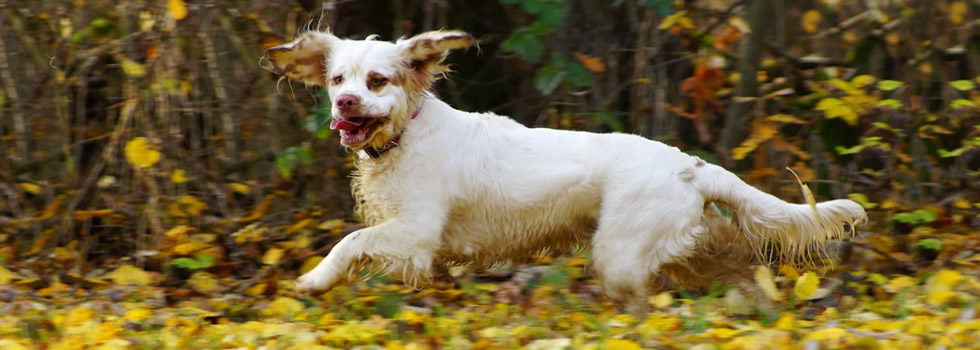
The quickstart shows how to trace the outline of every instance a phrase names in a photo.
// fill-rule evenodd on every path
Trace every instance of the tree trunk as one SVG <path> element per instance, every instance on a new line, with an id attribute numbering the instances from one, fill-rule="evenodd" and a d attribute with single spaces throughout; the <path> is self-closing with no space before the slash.
<path id="1" fill-rule="evenodd" d="M 741 77 L 736 88 L 736 96 L 743 97 L 752 97 L 757 96 L 757 80 L 756 73 L 758 69 L 765 41 L 766 28 L 769 24 L 767 16 L 776 0 L 752 0 L 747 3 L 748 20 L 752 33 L 745 38 L 740 44 L 740 55 L 739 70 Z M 744 134 L 744 126 L 748 121 L 746 116 L 751 110 L 754 102 L 737 102 L 733 101 L 728 108 L 718 152 L 728 166 L 732 166 L 730 151 L 738 145 Z"/>

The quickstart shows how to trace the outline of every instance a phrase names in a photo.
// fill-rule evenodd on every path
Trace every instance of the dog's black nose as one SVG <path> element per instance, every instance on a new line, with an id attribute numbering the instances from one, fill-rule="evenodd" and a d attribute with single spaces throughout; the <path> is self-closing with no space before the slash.
<path id="1" fill-rule="evenodd" d="M 343 94 L 338 97 L 335 102 L 338 107 L 343 110 L 349 109 L 355 107 L 359 104 L 359 99 L 357 96 L 350 94 Z"/>

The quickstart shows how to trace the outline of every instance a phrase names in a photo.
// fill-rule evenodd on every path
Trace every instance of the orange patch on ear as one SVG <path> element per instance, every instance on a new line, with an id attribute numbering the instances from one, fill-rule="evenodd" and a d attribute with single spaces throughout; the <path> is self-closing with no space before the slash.
<path id="1" fill-rule="evenodd" d="M 293 42 L 268 49 L 264 55 L 271 61 L 273 70 L 293 80 L 325 86 L 326 59 L 330 51 L 328 34 L 324 35 L 316 32 L 308 32 Z"/>
<path id="2" fill-rule="evenodd" d="M 472 35 L 463 32 L 449 31 L 435 31 L 419 34 L 404 42 L 402 54 L 405 59 L 405 72 L 399 78 L 404 77 L 407 84 L 416 89 L 421 90 L 429 89 L 433 82 L 441 78 L 450 71 L 448 66 L 441 64 L 448 55 L 450 50 L 470 47 L 478 43 Z"/>

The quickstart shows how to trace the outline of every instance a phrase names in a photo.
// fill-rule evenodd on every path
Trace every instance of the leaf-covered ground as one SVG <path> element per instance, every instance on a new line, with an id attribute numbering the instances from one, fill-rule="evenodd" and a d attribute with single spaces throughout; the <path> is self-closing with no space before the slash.
<path id="1" fill-rule="evenodd" d="M 957 349 L 980 348 L 980 320 L 977 316 L 980 285 L 977 251 L 967 250 L 934 269 L 925 269 L 915 275 L 886 275 L 862 271 L 832 271 L 823 278 L 785 266 L 756 270 L 756 281 L 768 295 L 781 300 L 781 310 L 766 312 L 727 287 L 719 286 L 706 292 L 666 291 L 649 299 L 654 311 L 643 320 L 616 313 L 586 273 L 586 259 L 579 256 L 552 259 L 544 256 L 538 265 L 519 266 L 490 273 L 461 273 L 456 290 L 414 290 L 380 276 L 315 297 L 297 296 L 291 290 L 291 280 L 279 279 L 275 273 L 250 281 L 221 278 L 203 270 L 193 273 L 183 285 L 168 286 L 163 275 L 126 264 L 97 277 L 62 276 L 41 289 L 37 279 L 0 266 L 0 349 L 75 349 L 86 348 L 189 349 L 245 348 L 254 349 L 382 348 L 389 349 L 485 349 L 508 348 L 546 349 L 788 349 L 793 348 L 816 349 Z M 975 239 L 967 245 L 980 248 Z"/>

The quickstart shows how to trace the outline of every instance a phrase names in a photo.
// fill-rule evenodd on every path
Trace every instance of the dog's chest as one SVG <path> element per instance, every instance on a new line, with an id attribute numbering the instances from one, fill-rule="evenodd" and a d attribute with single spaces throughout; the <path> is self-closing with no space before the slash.
<path id="1" fill-rule="evenodd" d="M 598 198 L 586 188 L 570 188 L 569 190 L 542 197 L 534 202 L 518 202 L 506 193 L 492 193 L 458 202 L 451 209 L 442 234 L 442 248 L 439 254 L 445 261 L 488 265 L 510 260 L 519 260 L 544 250 L 566 250 L 589 240 L 595 230 L 598 214 Z"/>
<path id="2" fill-rule="evenodd" d="M 395 174 L 383 171 L 391 164 L 361 163 L 355 172 L 351 182 L 352 190 L 356 203 L 355 210 L 367 225 L 374 226 L 398 215 L 399 209 L 398 204 L 402 202 L 398 193 L 391 190 L 399 185 L 395 182 Z"/>

